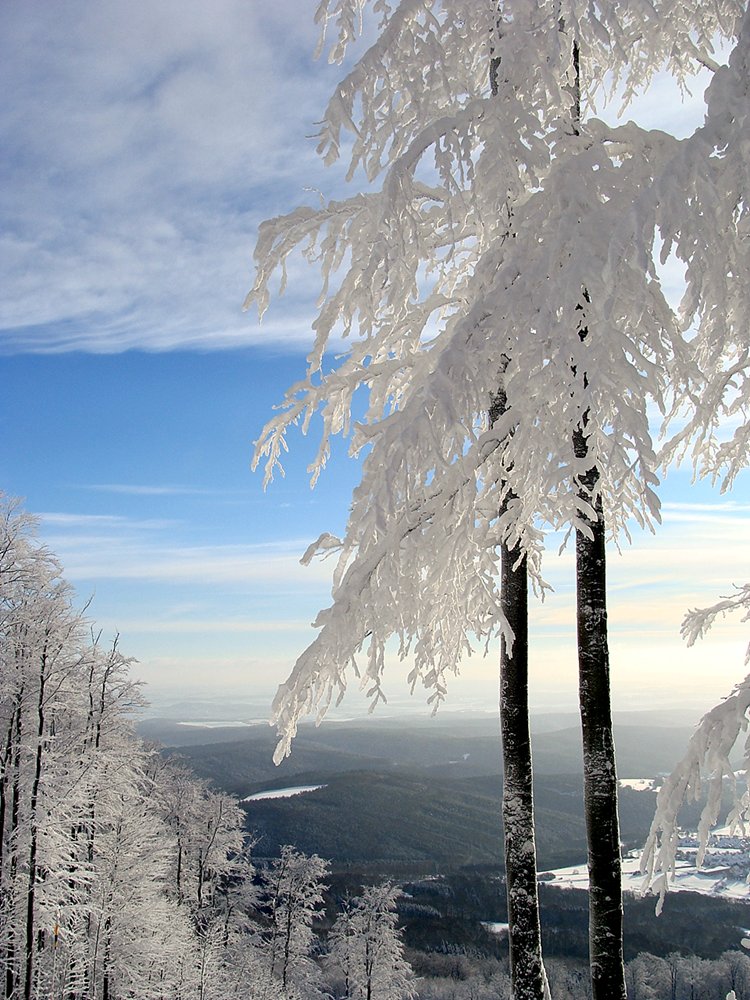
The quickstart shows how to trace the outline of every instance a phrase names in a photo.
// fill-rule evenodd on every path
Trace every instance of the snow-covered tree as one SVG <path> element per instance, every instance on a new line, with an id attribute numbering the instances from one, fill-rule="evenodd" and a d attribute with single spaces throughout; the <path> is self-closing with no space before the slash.
<path id="1" fill-rule="evenodd" d="M 750 257 L 750 171 L 746 148 L 750 122 L 750 10 L 744 9 L 736 44 L 726 65 L 717 67 L 706 93 L 705 123 L 676 150 L 660 183 L 659 197 L 664 207 L 659 221 L 664 257 L 672 251 L 686 268 L 686 290 L 681 304 L 682 324 L 693 331 L 692 350 L 688 357 L 677 357 L 673 375 L 679 386 L 672 415 L 685 423 L 676 430 L 667 451 L 671 455 L 691 454 L 698 473 L 721 482 L 723 491 L 731 488 L 739 472 L 750 465 L 750 423 L 747 418 L 750 401 L 750 298 L 746 278 Z"/>
<path id="2" fill-rule="evenodd" d="M 267 967 L 247 914 L 253 895 L 246 890 L 253 877 L 242 834 L 244 816 L 233 799 L 214 791 L 142 744 L 133 729 L 133 709 L 142 705 L 138 686 L 129 678 L 129 662 L 114 645 L 107 649 L 93 638 L 55 559 L 34 537 L 34 520 L 0 495 L 0 965 L 3 977 L 0 993 L 6 1000 L 64 997 L 68 1000 L 208 1000 L 258 996 L 243 975 Z M 273 1000 L 280 993 L 266 983 L 263 1000 Z"/>
<path id="3" fill-rule="evenodd" d="M 313 930 L 313 923 L 319 913 L 323 901 L 324 879 L 328 871 L 328 863 L 316 855 L 307 856 L 290 845 L 283 845 L 279 856 L 262 875 L 262 897 L 268 921 L 268 927 L 262 947 L 267 957 L 269 977 L 280 983 L 285 996 L 310 998 L 319 995 L 321 986 L 320 970 L 312 958 L 316 940 Z"/>
<path id="4" fill-rule="evenodd" d="M 320 0 L 316 17 L 333 35 L 331 59 L 343 59 L 369 6 L 381 32 L 336 88 L 321 123 L 319 149 L 328 163 L 347 152 L 350 178 L 361 168 L 369 182 L 362 192 L 265 223 L 256 248 L 257 279 L 250 298 L 266 309 L 271 276 L 297 248 L 319 264 L 324 279 L 306 378 L 290 389 L 281 412 L 258 441 L 256 457 L 272 477 L 292 423 L 307 429 L 315 411 L 322 415 L 322 441 L 312 469 L 314 480 L 327 461 L 331 434 L 350 433 L 352 453 L 365 456 L 344 540 L 324 534 L 307 554 L 339 552 L 331 606 L 318 615 L 319 635 L 302 655 L 274 704 L 284 755 L 302 713 L 324 710 L 346 688 L 347 670 L 363 650 L 362 685 L 379 701 L 388 639 L 411 661 L 410 683 L 423 683 L 437 706 L 465 653 L 501 635 L 510 649 L 516 638 L 504 614 L 498 581 L 499 549 L 518 546 L 537 585 L 541 585 L 542 524 L 574 530 L 578 553 L 581 692 L 590 858 L 593 986 L 595 998 L 624 996 L 615 775 L 609 703 L 603 544 L 606 523 L 611 532 L 657 519 L 656 456 L 649 428 L 648 403 L 665 410 L 670 378 L 691 370 L 681 324 L 662 294 L 653 253 L 658 226 L 671 235 L 684 206 L 665 178 L 683 153 L 680 143 L 663 133 L 607 125 L 592 116 L 595 97 L 620 86 L 625 103 L 648 86 L 657 69 L 667 68 L 681 85 L 699 65 L 714 68 L 714 39 L 735 37 L 744 6 L 740 0 L 632 5 L 554 0 L 401 0 Z M 349 349 L 333 364 L 326 353 L 344 337 Z M 487 419 L 499 389 L 504 395 L 504 413 Z M 541 996 L 539 982 L 523 996 Z"/>
<path id="5" fill-rule="evenodd" d="M 668 964 L 665 960 L 649 954 L 639 953 L 636 957 L 628 962 L 626 966 L 626 979 L 628 990 L 628 1000 L 660 1000 L 669 996 L 670 988 L 670 973 Z"/>
<path id="6" fill-rule="evenodd" d="M 0 544 L 5 571 L 0 578 L 0 653 L 4 739 L 0 780 L 0 859 L 0 927 L 6 994 L 31 999 L 37 979 L 37 937 L 55 922 L 40 919 L 44 909 L 44 884 L 60 874 L 65 862 L 54 848 L 67 839 L 59 824 L 66 819 L 53 805 L 59 801 L 61 779 L 76 770 L 68 739 L 55 739 L 61 715 L 69 717 L 70 682 L 79 667 L 84 620 L 71 604 L 71 592 L 54 557 L 33 541 L 33 523 L 18 511 L 13 503 L 3 502 Z"/>
<path id="7" fill-rule="evenodd" d="M 671 250 L 686 267 L 687 288 L 681 305 L 683 325 L 695 328 L 690 355 L 676 356 L 673 371 L 678 388 L 671 418 L 685 421 L 669 443 L 668 456 L 691 453 L 697 474 L 721 481 L 723 490 L 730 489 L 737 476 L 749 463 L 750 424 L 747 417 L 750 388 L 750 299 L 745 278 L 750 260 L 750 169 L 746 152 L 750 122 L 750 10 L 745 10 L 737 40 L 726 66 L 717 67 L 707 92 L 705 124 L 676 150 L 660 183 L 660 197 L 666 209 L 659 218 L 665 256 Z M 723 702 L 712 709 L 702 720 L 684 757 L 661 790 L 644 861 L 650 879 L 657 875 L 661 906 L 667 878 L 674 867 L 677 810 L 684 798 L 698 798 L 707 783 L 709 796 L 699 825 L 703 850 L 718 814 L 723 777 L 735 780 L 728 756 L 741 732 L 747 728 L 749 677 Z M 746 622 L 750 613 L 750 585 L 743 585 L 708 608 L 691 610 L 685 617 L 681 631 L 689 646 L 702 637 L 718 618 L 738 610 Z M 747 796 L 738 796 L 732 820 L 738 822 L 747 808 Z"/>
<path id="8" fill-rule="evenodd" d="M 749 462 L 750 424 L 747 418 L 750 388 L 750 299 L 745 278 L 750 257 L 750 169 L 746 152 L 750 123 L 750 9 L 745 9 L 735 46 L 726 66 L 717 67 L 707 92 L 705 124 L 676 150 L 659 184 L 659 197 L 667 211 L 661 212 L 660 231 L 665 242 L 663 253 L 674 252 L 686 267 L 687 288 L 681 305 L 683 326 L 695 328 L 689 356 L 675 356 L 672 371 L 678 390 L 670 417 L 685 421 L 668 444 L 667 455 L 680 457 L 690 452 L 697 473 L 721 481 L 723 490 L 728 490 Z M 701 817 L 699 863 L 712 824 L 717 821 L 723 778 L 736 782 L 728 757 L 741 732 L 747 728 L 750 678 L 743 680 L 730 697 L 704 715 L 684 757 L 659 793 L 656 813 L 643 858 L 649 881 L 659 888 L 661 908 L 669 874 L 674 871 L 678 810 L 684 798 L 697 798 L 707 784 L 708 798 Z M 682 632 L 689 646 L 705 634 L 718 617 L 739 610 L 746 622 L 750 613 L 750 586 L 743 585 L 708 608 L 691 610 L 683 620 Z M 731 822 L 740 824 L 747 815 L 748 797 L 737 793 Z"/>
<path id="9" fill-rule="evenodd" d="M 335 974 L 340 987 L 338 994 L 342 1000 L 410 1000 L 416 993 L 412 970 L 403 955 L 403 946 L 398 930 L 396 904 L 401 891 L 397 886 L 386 883 L 381 885 L 366 887 L 360 896 L 346 900 L 329 934 L 328 966 Z"/>
<path id="10" fill-rule="evenodd" d="M 725 782 L 729 783 L 734 792 L 734 805 L 728 820 L 729 826 L 743 829 L 750 816 L 750 787 L 746 784 L 750 777 L 750 736 L 745 741 L 746 781 L 744 789 L 740 789 L 730 755 L 741 734 L 747 731 L 750 711 L 750 675 L 734 688 L 734 692 L 704 715 L 691 738 L 686 753 L 659 789 L 655 814 L 642 855 L 641 868 L 645 875 L 644 886 L 658 893 L 657 912 L 661 912 L 670 877 L 675 873 L 679 830 L 678 815 L 684 801 L 699 801 L 706 796 L 698 827 L 699 848 L 695 863 L 701 866 L 712 828 L 719 818 Z"/>

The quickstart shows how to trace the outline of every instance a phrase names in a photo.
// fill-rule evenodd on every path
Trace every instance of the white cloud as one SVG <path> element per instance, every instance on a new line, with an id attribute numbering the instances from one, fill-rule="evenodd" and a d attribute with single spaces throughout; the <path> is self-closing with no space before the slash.
<path id="1" fill-rule="evenodd" d="M 287 0 L 282 7 L 226 0 L 207 5 L 197 0 L 169 0 L 137 8 L 110 0 L 95 4 L 75 0 L 56 16 L 39 0 L 6 9 L 0 49 L 4 91 L 14 96 L 0 111 L 5 160 L 0 175 L 1 243 L 4 296 L 0 312 L 4 349 L 119 351 L 128 348 L 229 347 L 266 337 L 251 317 L 241 315 L 241 303 L 251 283 L 251 253 L 259 220 L 303 198 L 302 185 L 319 171 L 312 143 L 304 140 L 324 102 L 330 78 L 323 63 L 310 70 L 315 31 L 309 6 L 300 0 Z M 305 339 L 307 326 L 289 315 L 281 339 Z"/>
<path id="2" fill-rule="evenodd" d="M 53 545 L 65 568 L 66 575 L 75 581 L 116 580 L 133 580 L 181 583 L 236 585 L 241 584 L 268 584 L 290 591 L 312 587 L 316 589 L 331 576 L 328 568 L 299 566 L 299 553 L 305 549 L 293 542 L 275 549 L 269 546 L 255 545 L 180 546 L 160 545 L 138 546 L 116 537 L 92 536 L 82 543 L 78 539 L 72 546 L 59 536 L 53 540 Z"/>
<path id="3" fill-rule="evenodd" d="M 243 620 L 220 618 L 154 618 L 150 619 L 126 619 L 118 622 L 118 628 L 124 634 L 134 633 L 149 634 L 165 633 L 194 634 L 208 635 L 213 633 L 224 634 L 287 634 L 310 629 L 310 622 L 302 619 L 286 619 L 271 621 L 259 621 L 248 618 Z"/>
<path id="4" fill-rule="evenodd" d="M 138 496 L 208 496 L 247 495 L 247 491 L 242 492 L 236 491 L 215 490 L 175 485 L 145 485 L 106 483 L 102 484 L 90 484 L 83 487 L 88 490 L 100 492 Z"/>
<path id="5" fill-rule="evenodd" d="M 663 504 L 662 510 L 668 514 L 670 520 L 675 520 L 678 515 L 687 517 L 692 514 L 696 519 L 707 513 L 720 512 L 727 515 L 738 513 L 750 513 L 750 504 L 726 497 L 726 498 L 712 503 L 702 502 L 682 502 L 670 501 Z"/>
<path id="6" fill-rule="evenodd" d="M 81 515 L 51 512 L 40 517 L 45 526 L 44 539 L 63 564 L 66 576 L 80 588 L 94 581 L 124 580 L 181 584 L 248 585 L 265 585 L 291 592 L 299 590 L 318 589 L 331 578 L 332 567 L 315 562 L 311 567 L 302 567 L 299 560 L 309 543 L 298 539 L 252 544 L 224 544 L 212 545 L 183 542 L 178 539 L 181 522 L 153 519 L 133 519 L 121 516 Z"/>
<path id="7" fill-rule="evenodd" d="M 52 512 L 45 512 L 35 515 L 46 525 L 68 530 L 83 531 L 94 529 L 99 530 L 106 528 L 117 531 L 123 529 L 131 530 L 138 529 L 161 529 L 175 524 L 173 520 L 157 519 L 144 519 L 134 520 L 121 515 L 106 515 Z"/>

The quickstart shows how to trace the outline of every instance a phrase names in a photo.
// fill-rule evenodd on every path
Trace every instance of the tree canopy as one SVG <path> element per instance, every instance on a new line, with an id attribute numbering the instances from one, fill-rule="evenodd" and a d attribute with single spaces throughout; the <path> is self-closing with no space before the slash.
<path id="1" fill-rule="evenodd" d="M 322 416 L 322 440 L 311 470 L 314 481 L 327 462 L 331 434 L 349 434 L 351 452 L 364 457 L 344 539 L 323 535 L 306 555 L 338 553 L 331 603 L 315 620 L 320 633 L 300 658 L 274 704 L 282 754 L 287 753 L 300 715 L 325 708 L 345 690 L 348 669 L 363 650 L 362 683 L 378 701 L 387 642 L 394 637 L 401 657 L 412 656 L 411 684 L 424 684 L 437 706 L 464 654 L 507 630 L 498 594 L 498 543 L 504 539 L 525 551 L 536 586 L 542 587 L 543 528 L 584 529 L 591 508 L 580 488 L 593 468 L 599 472 L 591 500 L 602 501 L 612 534 L 658 521 L 658 457 L 650 413 L 683 415 L 674 449 L 694 441 L 708 442 L 702 453 L 718 453 L 714 432 L 721 410 L 740 405 L 726 396 L 730 368 L 745 364 L 747 294 L 740 277 L 747 252 L 747 163 L 742 153 L 748 77 L 740 45 L 726 67 L 718 66 L 715 46 L 741 37 L 743 2 L 651 4 L 448 0 L 322 0 L 316 14 L 332 60 L 341 61 L 361 34 L 363 14 L 376 18 L 379 32 L 336 87 L 320 125 L 318 150 L 328 163 L 346 155 L 350 179 L 363 174 L 362 189 L 348 198 L 302 208 L 263 224 L 256 249 L 257 279 L 247 300 L 268 307 L 272 277 L 296 251 L 318 264 L 323 281 L 306 376 L 292 388 L 257 444 L 256 457 L 273 477 L 291 425 Z M 618 96 L 625 107 L 665 69 L 682 88 L 700 66 L 713 70 L 705 126 L 685 141 L 629 123 L 613 127 L 595 116 L 597 102 Z M 686 295 L 679 310 L 667 302 L 659 278 L 659 261 L 672 251 L 687 267 Z M 499 386 L 506 393 L 507 409 L 490 427 L 487 416 Z M 585 455 L 574 443 L 585 416 Z M 747 435 L 738 434 L 733 446 L 740 455 Z"/>

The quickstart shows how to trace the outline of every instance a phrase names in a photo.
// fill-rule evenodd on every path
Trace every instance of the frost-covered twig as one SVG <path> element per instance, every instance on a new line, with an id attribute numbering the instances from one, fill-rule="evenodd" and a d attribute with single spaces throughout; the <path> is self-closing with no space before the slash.
<path id="1" fill-rule="evenodd" d="M 724 596 L 712 606 L 701 609 L 693 609 L 686 614 L 681 625 L 681 635 L 687 642 L 687 646 L 692 646 L 698 639 L 703 638 L 706 633 L 712 626 L 717 618 L 734 611 L 744 611 L 741 621 L 745 622 L 750 621 L 750 583 L 739 586 L 735 585 L 736 594 Z M 750 662 L 750 645 L 748 645 L 745 658 L 745 663 Z"/>
<path id="2" fill-rule="evenodd" d="M 308 368 L 258 442 L 256 456 L 273 475 L 293 424 L 309 429 L 313 413 L 323 418 L 319 450 L 310 470 L 314 481 L 328 459 L 331 434 L 349 436 L 351 453 L 365 456 L 335 576 L 332 605 L 317 620 L 321 630 L 275 701 L 285 750 L 302 711 L 321 710 L 343 689 L 347 668 L 368 642 L 364 683 L 378 699 L 386 644 L 394 636 L 401 655 L 415 654 L 411 681 L 422 679 L 436 704 L 475 638 L 483 642 L 504 629 L 497 596 L 497 544 L 518 542 L 536 564 L 541 546 L 540 525 L 585 529 L 591 503 L 603 502 L 612 535 L 659 521 L 657 465 L 647 408 L 668 409 L 671 374 L 697 396 L 693 352 L 661 287 L 653 251 L 657 234 L 696 260 L 716 237 L 710 198 L 723 199 L 713 162 L 720 138 L 733 143 L 728 190 L 740 190 L 733 124 L 743 115 L 740 57 L 714 74 L 711 119 L 693 144 L 631 124 L 615 129 L 591 117 L 573 126 L 572 77 L 583 64 L 581 102 L 590 109 L 598 90 L 621 83 L 627 103 L 665 63 L 679 83 L 710 57 L 715 37 L 734 38 L 742 0 L 673 0 L 634 5 L 514 0 L 320 0 L 317 18 L 332 34 L 334 60 L 362 33 L 368 6 L 379 20 L 380 35 L 353 65 L 331 98 L 322 123 L 320 152 L 328 161 L 339 156 L 344 131 L 352 135 L 349 175 L 363 167 L 369 190 L 272 220 L 261 231 L 256 254 L 257 280 L 251 296 L 264 310 L 272 274 L 282 272 L 290 254 L 302 253 L 321 268 L 321 292 Z M 512 360 L 502 377 L 513 427 L 486 428 L 503 356 Z M 596 496 L 582 502 L 579 486 L 597 468 Z M 684 198 L 687 189 L 703 204 L 698 230 Z M 585 456 L 577 455 L 572 442 L 587 413 Z M 722 254 L 738 246 L 724 217 Z M 505 490 L 515 495 L 507 517 L 498 516 Z M 490 87 L 489 55 L 497 71 Z"/>
<path id="3" fill-rule="evenodd" d="M 657 808 L 641 859 L 641 869 L 645 876 L 643 887 L 658 892 L 657 914 L 661 912 L 670 877 L 675 873 L 679 832 L 677 822 L 679 811 L 684 801 L 697 801 L 706 790 L 707 800 L 701 814 L 698 831 L 699 848 L 695 864 L 701 866 L 711 828 L 717 821 L 721 804 L 724 778 L 728 778 L 734 791 L 734 806 L 728 821 L 731 826 L 744 828 L 744 819 L 748 804 L 747 791 L 742 797 L 737 794 L 735 775 L 729 756 L 741 732 L 747 731 L 750 705 L 750 675 L 734 689 L 733 693 L 704 716 L 689 743 L 687 752 L 660 788 L 657 797 Z M 750 744 L 745 742 L 746 761 L 750 752 Z"/>

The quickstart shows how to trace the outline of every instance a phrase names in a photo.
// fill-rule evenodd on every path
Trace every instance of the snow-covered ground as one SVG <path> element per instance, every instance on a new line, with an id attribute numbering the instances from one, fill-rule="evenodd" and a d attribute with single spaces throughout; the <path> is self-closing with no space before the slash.
<path id="1" fill-rule="evenodd" d="M 649 791 L 654 790 L 654 779 L 640 778 L 628 778 L 624 779 L 620 779 L 618 783 L 620 787 L 626 787 L 638 791 Z"/>
<path id="2" fill-rule="evenodd" d="M 750 837 L 729 834 L 728 828 L 719 828 L 711 836 L 702 868 L 696 870 L 695 861 L 698 842 L 695 834 L 687 834 L 680 838 L 675 875 L 669 880 L 669 891 L 695 892 L 724 898 L 750 900 Z M 584 864 L 540 873 L 540 881 L 565 889 L 588 889 L 588 867 Z M 640 870 L 640 851 L 634 851 L 623 858 L 623 890 L 641 894 L 644 889 L 644 877 Z"/>
<path id="3" fill-rule="evenodd" d="M 509 931 L 509 924 L 506 922 L 502 922 L 482 921 L 481 924 L 488 932 L 501 936 L 506 935 Z"/>
<path id="4" fill-rule="evenodd" d="M 326 787 L 325 783 L 318 785 L 294 786 L 285 788 L 268 790 L 259 792 L 242 799 L 241 802 L 247 802 L 264 800 L 269 799 L 279 799 L 286 798 L 315 791 Z"/>

